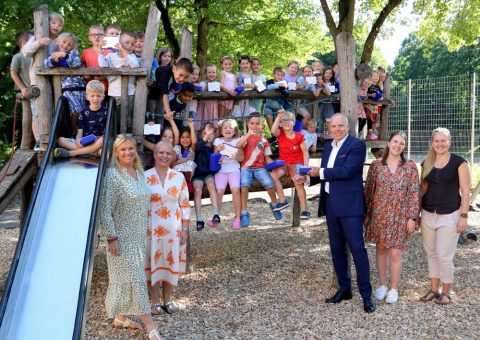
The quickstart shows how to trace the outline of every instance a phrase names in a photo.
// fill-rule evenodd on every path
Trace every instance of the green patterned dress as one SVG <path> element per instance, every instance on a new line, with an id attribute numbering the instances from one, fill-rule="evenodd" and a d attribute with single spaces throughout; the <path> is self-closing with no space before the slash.
<path id="1" fill-rule="evenodd" d="M 112 318 L 119 315 L 141 315 L 151 313 L 144 267 L 146 251 L 146 238 L 148 226 L 148 214 L 150 193 L 142 174 L 137 172 L 137 180 L 127 174 L 126 170 L 118 170 L 114 168 L 108 168 L 105 175 L 103 194 L 100 211 L 100 222 L 101 234 L 105 236 L 117 236 L 120 248 L 120 256 L 112 256 L 107 250 L 107 261 L 109 282 L 106 295 L 106 310 L 108 317 Z"/>

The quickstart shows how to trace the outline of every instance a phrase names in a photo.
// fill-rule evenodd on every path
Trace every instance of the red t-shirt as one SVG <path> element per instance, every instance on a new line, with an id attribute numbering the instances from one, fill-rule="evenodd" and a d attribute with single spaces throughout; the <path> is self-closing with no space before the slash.
<path id="1" fill-rule="evenodd" d="M 284 160 L 286 164 L 304 164 L 303 153 L 301 148 L 301 144 L 304 143 L 305 139 L 302 133 L 298 132 L 294 132 L 295 134 L 293 138 L 288 138 L 284 133 L 283 129 L 280 129 L 280 135 L 278 136 L 279 152 L 279 159 Z"/>
<path id="2" fill-rule="evenodd" d="M 93 48 L 88 48 L 84 50 L 83 51 L 81 55 L 81 61 L 83 65 L 88 68 L 100 68 L 99 62 L 98 57 L 99 59 L 99 53 Z M 105 87 L 105 91 L 107 94 L 108 90 L 108 80 L 104 78 L 100 79 L 99 79 L 103 84 Z M 98 79 L 98 77 L 90 76 L 84 76 L 86 82 L 87 82 L 94 79 Z"/>
<path id="3" fill-rule="evenodd" d="M 241 169 L 254 168 L 261 168 L 265 166 L 265 155 L 269 156 L 272 154 L 268 140 L 260 136 L 254 135 L 249 137 L 243 149 L 244 155 L 244 160 L 241 165 Z"/>

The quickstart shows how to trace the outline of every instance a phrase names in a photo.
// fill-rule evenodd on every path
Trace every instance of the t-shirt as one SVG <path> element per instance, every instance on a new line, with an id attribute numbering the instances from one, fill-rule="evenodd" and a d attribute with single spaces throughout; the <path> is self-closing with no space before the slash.
<path id="1" fill-rule="evenodd" d="M 307 150 L 315 144 L 316 144 L 317 138 L 317 133 L 310 133 L 308 130 L 302 129 L 301 133 L 302 133 L 305 139 L 305 143 L 307 148 Z"/>
<path id="2" fill-rule="evenodd" d="M 92 110 L 88 107 L 84 108 L 82 112 L 80 113 L 77 124 L 78 128 L 83 130 L 83 136 L 86 136 L 92 134 L 96 136 L 103 136 L 105 128 L 107 114 L 105 109 L 102 105 L 99 110 L 95 111 Z"/>
<path id="3" fill-rule="evenodd" d="M 269 156 L 273 153 L 271 152 L 269 141 L 262 136 L 255 135 L 249 137 L 246 144 L 243 149 L 244 155 L 244 160 L 241 165 L 241 169 L 256 168 L 261 168 L 265 166 L 265 156 Z"/>
<path id="4" fill-rule="evenodd" d="M 88 68 L 100 68 L 100 66 L 99 57 L 101 53 L 97 52 L 94 48 L 88 48 L 84 50 L 83 51 L 81 55 L 81 61 L 84 66 Z M 105 87 L 105 92 L 108 92 L 108 83 L 107 79 L 102 77 L 101 81 Z M 84 78 L 87 83 L 91 80 L 95 79 L 97 77 L 91 76 L 85 76 Z"/>
<path id="5" fill-rule="evenodd" d="M 22 53 L 18 53 L 13 56 L 10 69 L 17 72 L 20 78 L 25 85 L 25 86 L 29 87 L 30 83 L 29 70 L 32 59 L 33 58 L 24 56 Z"/>
<path id="6" fill-rule="evenodd" d="M 235 159 L 229 157 L 225 157 L 222 162 L 220 171 L 218 172 L 238 172 L 240 167 L 240 163 Z M 223 137 L 219 137 L 221 138 L 216 138 L 214 141 L 214 146 L 217 146 L 225 143 L 230 145 L 236 147 L 237 142 L 241 139 L 237 138 L 233 138 L 231 142 L 225 142 Z"/>
<path id="7" fill-rule="evenodd" d="M 298 132 L 294 132 L 295 134 L 294 138 L 288 138 L 284 133 L 283 129 L 280 129 L 280 135 L 278 136 L 279 154 L 279 159 L 284 160 L 286 164 L 304 164 L 303 153 L 301 148 L 301 144 L 305 141 L 303 134 Z"/>
<path id="8" fill-rule="evenodd" d="M 173 74 L 173 69 L 171 65 L 167 65 L 165 66 L 159 66 L 155 71 L 156 86 L 151 88 L 149 98 L 152 99 L 161 99 L 164 94 L 170 95 L 173 92 L 178 92 L 181 84 L 176 84 Z M 169 99 L 173 99 L 170 97 L 169 95 Z"/>

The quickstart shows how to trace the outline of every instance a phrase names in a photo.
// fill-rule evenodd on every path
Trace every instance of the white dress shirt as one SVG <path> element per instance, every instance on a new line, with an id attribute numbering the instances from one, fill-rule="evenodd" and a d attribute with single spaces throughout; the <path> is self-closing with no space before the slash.
<path id="1" fill-rule="evenodd" d="M 333 140 L 331 144 L 332 146 L 332 150 L 329 156 L 329 158 L 327 164 L 327 168 L 333 168 L 334 166 L 335 160 L 339 150 L 347 138 L 348 136 L 348 132 L 345 137 L 341 139 L 338 143 L 334 140 Z M 320 168 L 320 179 L 324 180 L 324 168 Z M 329 181 L 325 182 L 325 193 L 329 193 Z"/>

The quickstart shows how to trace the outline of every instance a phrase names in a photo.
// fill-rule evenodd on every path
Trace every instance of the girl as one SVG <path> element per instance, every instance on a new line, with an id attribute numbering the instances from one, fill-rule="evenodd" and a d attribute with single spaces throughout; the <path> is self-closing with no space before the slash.
<path id="1" fill-rule="evenodd" d="M 261 62 L 259 58 L 255 57 L 253 58 L 252 59 L 252 83 L 254 84 L 258 81 L 263 81 L 261 82 L 265 85 L 266 83 L 266 77 L 265 75 L 260 73 L 261 66 Z M 261 99 L 252 99 L 254 100 L 250 100 L 250 103 L 254 108 L 257 112 L 262 112 L 262 108 L 263 100 Z"/>
<path id="2" fill-rule="evenodd" d="M 191 75 L 191 82 L 194 86 L 196 92 L 201 92 L 203 89 L 199 81 L 200 69 L 198 65 L 194 64 L 193 67 L 193 71 Z M 198 111 L 198 102 L 196 99 L 192 99 L 189 104 L 189 112 L 190 118 L 197 119 Z"/>
<path id="3" fill-rule="evenodd" d="M 313 73 L 322 73 L 323 75 L 324 67 L 325 67 L 322 61 L 318 60 L 317 60 L 312 63 Z"/>
<path id="4" fill-rule="evenodd" d="M 328 125 L 329 127 L 329 121 L 335 112 L 333 103 L 319 103 L 320 110 L 319 115 L 319 124 L 318 128 L 321 135 L 324 131 L 324 127 L 325 121 L 327 126 L 327 131 L 329 130 Z M 328 68 L 324 70 L 322 79 L 325 89 L 325 94 L 329 96 L 336 92 L 336 88 L 335 77 L 334 72 L 332 68 Z M 329 139 L 330 135 L 329 137 L 328 133 L 323 136 L 325 139 Z"/>
<path id="5" fill-rule="evenodd" d="M 296 108 L 295 112 L 297 115 L 297 120 L 302 120 L 302 128 L 305 127 L 307 123 L 310 119 L 313 113 L 313 105 L 309 104 L 312 101 L 306 100 L 295 100 L 296 106 L 301 106 Z M 313 77 L 313 69 L 310 65 L 305 65 L 302 70 L 302 75 L 297 78 L 297 90 L 311 90 L 315 88 L 315 84 L 307 84 L 307 77 Z"/>
<path id="6" fill-rule="evenodd" d="M 205 120 L 209 120 L 213 121 L 214 126 L 216 126 L 219 114 L 219 109 L 220 105 L 218 101 L 214 100 L 206 100 L 198 102 L 197 120 L 195 123 L 195 128 L 199 131 Z M 207 91 L 209 82 L 215 82 L 217 77 L 217 70 L 215 65 L 211 64 L 207 66 L 205 71 L 206 75 L 206 81 L 199 84 L 203 91 Z"/>
<path id="7" fill-rule="evenodd" d="M 214 215 L 212 219 L 207 221 L 207 225 L 213 228 L 217 227 L 220 222 L 218 203 L 214 182 L 214 177 L 215 171 L 210 170 L 210 157 L 214 149 L 213 144 L 215 128 L 212 123 L 208 122 L 207 121 L 201 131 L 202 137 L 198 142 L 196 146 L 194 162 L 198 165 L 192 179 L 194 190 L 194 201 L 197 221 L 196 228 L 198 232 L 203 229 L 205 224 L 203 218 L 201 209 L 202 205 L 201 198 L 202 200 L 203 185 L 206 184 L 209 193 Z"/>
<path id="8" fill-rule="evenodd" d="M 246 55 L 242 55 L 239 60 L 239 69 L 240 71 L 236 73 L 237 86 L 243 86 L 245 90 L 251 90 L 255 88 L 254 84 L 252 82 L 253 75 L 250 71 L 250 67 L 251 63 L 250 61 L 250 57 Z M 255 109 L 251 107 L 249 99 L 244 100 L 240 100 L 235 103 L 234 108 L 232 114 L 237 117 L 241 117 L 246 116 L 255 111 Z"/>
<path id="9" fill-rule="evenodd" d="M 172 51 L 171 49 L 167 47 L 164 47 L 159 49 L 157 58 L 159 66 L 164 66 L 171 65 L 172 63 Z"/>
<path id="10" fill-rule="evenodd" d="M 237 94 L 234 90 L 236 86 L 236 80 L 235 75 L 231 72 L 233 67 L 233 61 L 232 57 L 228 56 L 221 57 L 220 63 L 223 69 L 220 73 L 220 87 L 221 91 L 225 92 L 231 96 L 236 96 Z M 218 102 L 218 117 L 222 118 L 230 115 L 234 105 L 234 100 L 224 100 Z"/>
<path id="11" fill-rule="evenodd" d="M 378 140 L 378 136 L 376 132 L 376 128 L 379 117 L 380 116 L 377 104 L 364 104 L 367 118 L 368 131 L 367 135 L 366 140 Z M 380 76 L 378 71 L 372 71 L 371 78 L 371 84 L 368 90 L 367 94 L 369 99 L 378 100 L 383 99 L 383 95 L 378 99 L 378 93 L 382 94 L 379 85 Z"/>
<path id="12" fill-rule="evenodd" d="M 151 151 L 154 152 L 156 142 L 157 143 L 161 140 L 169 143 L 173 146 L 179 144 L 179 131 L 175 122 L 172 115 L 165 115 L 165 120 L 170 124 L 164 126 L 161 134 L 159 138 L 155 137 L 152 139 L 145 136 L 143 142 L 144 146 Z"/>
<path id="13" fill-rule="evenodd" d="M 147 112 L 153 112 L 155 116 L 157 121 L 161 119 L 161 116 L 164 112 L 163 104 L 161 98 L 161 96 L 158 90 L 158 86 L 156 84 L 156 79 L 155 75 L 157 70 L 152 68 L 151 75 L 150 74 L 151 82 L 149 86 L 150 90 L 148 95 L 147 106 Z M 171 65 L 172 59 L 172 52 L 170 48 L 166 47 L 163 47 L 158 50 L 157 57 L 159 67 Z"/>
<path id="14" fill-rule="evenodd" d="M 232 225 L 232 229 L 237 230 L 241 228 L 240 218 L 241 208 L 240 181 L 240 165 L 239 161 L 243 161 L 243 152 L 239 149 L 232 158 L 231 157 L 224 155 L 220 158 L 221 168 L 218 173 L 215 174 L 215 186 L 217 190 L 219 212 L 221 209 L 222 200 L 227 184 L 229 185 L 232 197 L 235 215 Z M 220 153 L 231 146 L 237 147 L 235 146 L 240 139 L 238 126 L 235 120 L 228 119 L 221 122 L 219 126 L 220 133 L 220 137 L 215 139 L 214 144 L 214 151 Z"/>
<path id="15" fill-rule="evenodd" d="M 287 66 L 287 72 L 285 75 L 285 81 L 287 81 L 287 83 L 296 83 L 298 78 L 299 64 L 297 61 L 293 60 L 289 62 Z"/>
<path id="16" fill-rule="evenodd" d="M 77 120 L 82 110 L 86 107 L 85 90 L 86 84 L 84 78 L 80 76 L 62 76 L 61 80 L 63 96 L 67 97 L 70 109 L 70 125 L 72 134 L 76 136 L 77 130 Z M 57 51 L 53 52 L 44 62 L 44 66 L 51 68 L 55 67 L 78 68 L 82 66 L 80 57 L 75 50 L 76 46 L 76 37 L 71 33 L 61 33 L 56 40 L 57 47 Z"/>
<path id="17" fill-rule="evenodd" d="M 180 135 L 180 144 L 174 146 L 174 150 L 177 156 L 177 159 L 174 164 L 173 170 L 178 171 L 183 173 L 188 185 L 194 172 L 196 165 L 193 160 L 195 157 L 195 150 L 197 139 L 194 127 L 193 120 L 189 118 L 188 123 L 188 127 L 182 128 Z"/>
<path id="18" fill-rule="evenodd" d="M 358 92 L 358 100 L 360 100 L 357 105 L 358 109 L 357 114 L 358 112 L 358 132 L 359 136 L 362 135 L 362 131 L 367 123 L 367 119 L 364 106 L 362 101 L 366 99 L 367 99 L 367 94 L 369 86 L 370 88 L 371 83 L 370 78 L 366 78 L 361 81 L 360 86 Z"/>

